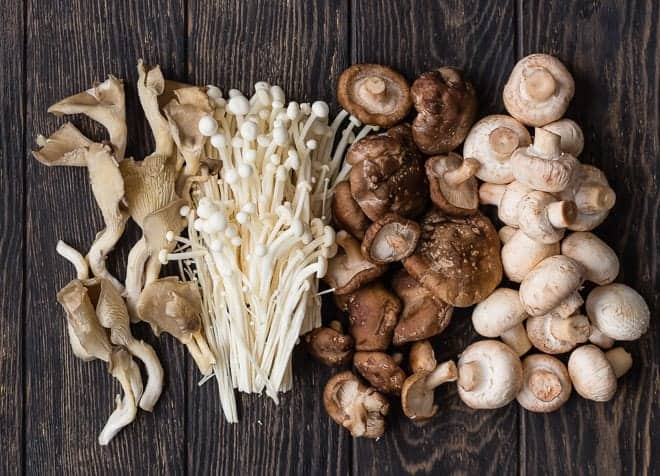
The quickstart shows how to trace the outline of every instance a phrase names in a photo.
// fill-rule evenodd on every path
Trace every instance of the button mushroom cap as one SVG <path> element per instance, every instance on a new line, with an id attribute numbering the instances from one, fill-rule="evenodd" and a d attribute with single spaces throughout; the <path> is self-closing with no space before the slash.
<path id="1" fill-rule="evenodd" d="M 501 250 L 501 256 L 504 273 L 507 278 L 513 282 L 520 283 L 531 270 L 539 263 L 547 257 L 560 254 L 560 246 L 559 242 L 548 244 L 541 243 L 531 238 L 521 231 L 516 229 L 504 243 Z"/>
<path id="2" fill-rule="evenodd" d="M 642 296 L 633 289 L 626 285 L 618 283 L 614 283 L 604 286 L 600 286 L 592 290 L 587 297 L 586 304 L 586 311 L 591 321 L 604 335 L 616 340 L 629 341 L 639 339 L 648 329 L 650 318 L 650 310 Z"/>
<path id="3" fill-rule="evenodd" d="M 472 314 L 472 322 L 476 332 L 485 337 L 495 338 L 499 337 L 519 355 L 523 355 L 532 347 L 522 323 L 528 316 L 524 310 L 516 290 L 505 288 L 498 288 L 484 300 L 476 305 Z"/>
<path id="4" fill-rule="evenodd" d="M 385 264 L 402 260 L 412 254 L 416 248 L 420 233 L 420 227 L 416 222 L 404 218 L 394 213 L 388 213 L 377 220 L 368 228 L 364 236 L 361 246 L 362 254 L 371 261 L 378 264 Z"/>
<path id="5" fill-rule="evenodd" d="M 353 198 L 351 194 L 350 185 L 348 181 L 342 181 L 335 188 L 331 206 L 333 219 L 339 226 L 339 228 L 346 230 L 357 239 L 362 240 L 367 229 L 371 223 L 369 219 L 364 213 L 357 202 Z"/>
<path id="6" fill-rule="evenodd" d="M 527 321 L 527 334 L 534 347 L 547 354 L 560 354 L 571 351 L 577 344 L 586 342 L 591 334 L 591 330 L 588 318 L 583 315 L 576 314 L 568 317 L 555 317 L 547 315 L 534 317 L 530 317 Z"/>
<path id="7" fill-rule="evenodd" d="M 407 378 L 404 383 L 401 392 L 401 403 L 404 414 L 408 417 L 416 421 L 424 421 L 429 419 L 437 413 L 440 408 L 434 402 L 434 397 L 435 389 L 443 383 L 456 381 L 458 375 L 456 364 L 452 361 L 448 361 L 439 365 L 433 370 L 429 372 L 425 371 L 420 371 L 415 373 Z"/>
<path id="8" fill-rule="evenodd" d="M 386 350 L 392 342 L 392 338 L 401 308 L 400 300 L 393 294 L 387 290 L 379 283 L 373 283 L 354 292 L 351 296 L 348 307 L 349 317 L 349 331 L 355 342 L 355 349 L 359 351 L 371 351 Z"/>
<path id="9" fill-rule="evenodd" d="M 324 406 L 329 416 L 337 423 L 348 429 L 353 437 L 379 438 L 385 431 L 385 417 L 389 412 L 389 402 L 373 388 L 368 387 L 364 384 L 351 371 L 345 371 L 334 375 L 328 381 L 324 389 L 323 398 Z"/>
<path id="10" fill-rule="evenodd" d="M 472 344 L 463 351 L 458 362 L 458 394 L 462 401 L 471 408 L 478 409 L 494 409 L 504 406 L 513 400 L 519 392 L 522 384 L 523 373 L 520 359 L 510 347 L 498 341 L 492 340 L 484 340 Z"/>
<path id="11" fill-rule="evenodd" d="M 583 266 L 585 274 L 585 279 L 599 285 L 605 285 L 614 281 L 619 273 L 620 266 L 618 258 L 613 250 L 604 242 L 591 232 L 574 232 L 564 239 L 561 244 L 561 253 L 572 258 Z"/>
<path id="12" fill-rule="evenodd" d="M 411 347 L 409 358 L 409 363 L 411 371 L 415 373 L 422 371 L 431 372 L 436 368 L 437 363 L 432 345 L 428 340 L 422 340 L 414 343 Z"/>
<path id="13" fill-rule="evenodd" d="M 432 293 L 435 297 L 456 307 L 467 307 L 481 301 L 493 291 L 502 279 L 502 268 L 499 251 L 500 247 L 499 237 L 490 220 L 479 213 L 466 217 L 451 217 L 437 210 L 432 210 L 425 215 L 421 222 L 422 233 L 415 253 L 403 261 L 406 271 Z"/>
<path id="14" fill-rule="evenodd" d="M 403 371 L 392 357 L 384 352 L 374 351 L 361 351 L 355 353 L 354 360 L 354 365 L 358 372 L 377 390 L 384 393 L 389 394 L 399 395 L 406 376 Z"/>
<path id="15" fill-rule="evenodd" d="M 449 325 L 453 311 L 453 307 L 437 298 L 404 270 L 400 270 L 392 277 L 391 284 L 394 291 L 402 301 L 403 307 L 399 321 L 394 331 L 393 344 L 397 346 L 407 343 L 429 338 L 439 334 Z"/>
<path id="16" fill-rule="evenodd" d="M 523 382 L 522 387 L 516 398 L 519 404 L 528 411 L 543 413 L 555 411 L 567 402 L 571 395 L 572 385 L 566 366 L 557 358 L 541 354 L 535 354 L 527 357 L 522 361 L 523 371 Z"/>
<path id="17" fill-rule="evenodd" d="M 530 187 L 517 181 L 514 181 L 506 185 L 485 183 L 480 186 L 479 191 L 479 200 L 482 205 L 494 205 L 498 207 L 498 218 L 507 225 L 517 227 L 519 226 L 518 219 L 519 210 L 518 206 L 523 197 L 533 190 Z"/>
<path id="18" fill-rule="evenodd" d="M 506 184 L 515 180 L 511 169 L 510 158 L 513 152 L 519 147 L 525 147 L 531 144 L 531 137 L 526 127 L 510 116 L 504 115 L 491 115 L 483 118 L 474 125 L 467 136 L 463 145 L 463 156 L 467 158 L 474 158 L 480 162 L 480 166 L 476 173 L 476 177 L 485 182 L 495 184 Z"/>
<path id="19" fill-rule="evenodd" d="M 341 366 L 349 362 L 353 354 L 353 338 L 349 335 L 344 335 L 342 332 L 330 327 L 319 327 L 305 334 L 303 338 L 308 352 L 311 356 L 323 364 L 332 367 Z"/>
<path id="20" fill-rule="evenodd" d="M 519 291 L 520 298 L 526 312 L 532 316 L 539 316 L 547 313 L 561 304 L 580 288 L 583 282 L 584 271 L 581 265 L 572 259 L 562 255 L 557 255 L 546 258 L 534 267 L 525 277 L 521 283 Z"/>
<path id="21" fill-rule="evenodd" d="M 617 379 L 626 373 L 632 367 L 632 359 L 629 353 L 620 347 L 604 352 L 594 345 L 589 344 L 576 349 L 571 353 L 568 363 L 568 371 L 574 387 L 578 394 L 587 399 L 602 402 L 610 400 L 615 394 L 617 386 Z"/>
<path id="22" fill-rule="evenodd" d="M 401 74 L 386 66 L 375 64 L 355 64 L 344 71 L 339 78 L 337 89 L 337 98 L 342 107 L 362 122 L 366 124 L 384 127 L 390 127 L 399 122 L 407 115 L 412 106 L 412 100 L 409 86 L 406 80 Z"/>
<path id="23" fill-rule="evenodd" d="M 561 137 L 560 146 L 561 150 L 577 158 L 582 152 L 584 147 L 584 138 L 583 133 L 578 124 L 570 119 L 565 118 L 543 126 L 544 129 L 553 133 Z"/>
<path id="24" fill-rule="evenodd" d="M 459 155 L 452 152 L 445 156 L 437 156 L 426 159 L 425 168 L 430 187 L 430 194 L 432 202 L 441 210 L 451 215 L 468 215 L 473 213 L 477 210 L 479 203 L 477 179 L 473 176 L 480 166 L 479 160 L 471 158 L 464 159 Z"/>
<path id="25" fill-rule="evenodd" d="M 545 54 L 532 54 L 521 59 L 514 67 L 503 91 L 503 99 L 505 107 L 510 115 L 526 125 L 538 127 L 548 124 L 561 118 L 564 114 L 574 94 L 575 86 L 572 76 L 563 64 L 555 57 Z"/>
<path id="26" fill-rule="evenodd" d="M 539 191 L 531 191 L 522 197 L 518 205 L 518 225 L 523 232 L 533 239 L 545 244 L 550 244 L 558 242 L 563 238 L 566 227 L 573 223 L 577 215 L 576 205 L 571 201 L 557 201 L 553 195 Z"/>
<path id="27" fill-rule="evenodd" d="M 578 210 L 578 214 L 574 222 L 568 228 L 575 231 L 590 231 L 602 223 L 616 203 L 616 195 L 610 186 L 604 173 L 596 167 L 584 164 L 579 164 L 568 186 L 558 195 L 561 200 L 571 200 L 575 202 Z"/>
<path id="28" fill-rule="evenodd" d="M 421 151 L 428 155 L 445 154 L 455 149 L 463 142 L 476 118 L 477 112 L 477 100 L 475 91 L 471 83 L 464 79 L 461 71 L 448 67 L 443 67 L 438 69 L 424 73 L 417 78 L 411 88 L 411 92 L 415 108 L 418 113 L 412 125 L 413 137 L 415 142 Z"/>

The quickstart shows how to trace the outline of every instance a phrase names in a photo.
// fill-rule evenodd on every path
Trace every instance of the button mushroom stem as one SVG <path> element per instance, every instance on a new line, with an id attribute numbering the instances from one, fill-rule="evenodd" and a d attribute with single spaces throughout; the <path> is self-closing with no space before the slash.
<path id="1" fill-rule="evenodd" d="M 505 192 L 507 185 L 503 184 L 483 183 L 480 187 L 478 192 L 480 204 L 485 205 L 492 205 L 498 207 Z"/>
<path id="2" fill-rule="evenodd" d="M 554 373 L 548 370 L 541 368 L 535 369 L 529 374 L 527 382 L 529 389 L 537 399 L 547 403 L 557 398 L 562 393 L 562 385 L 558 376 Z"/>
<path id="3" fill-rule="evenodd" d="M 556 82 L 552 74 L 546 69 L 541 67 L 532 71 L 525 76 L 523 81 L 525 92 L 532 98 L 539 101 L 544 101 L 550 98 L 555 93 L 556 87 Z"/>
<path id="4" fill-rule="evenodd" d="M 591 333 L 589 336 L 589 342 L 593 343 L 602 349 L 609 349 L 614 346 L 615 340 L 609 337 L 604 334 L 597 328 L 592 324 L 591 327 Z"/>
<path id="5" fill-rule="evenodd" d="M 596 213 L 610 210 L 614 205 L 616 201 L 616 194 L 610 187 L 599 184 L 586 184 L 579 188 L 575 195 L 574 200 L 579 210 L 580 210 L 584 213 Z"/>
<path id="6" fill-rule="evenodd" d="M 366 92 L 375 100 L 381 101 L 385 97 L 386 85 L 385 81 L 381 78 L 377 76 L 371 76 L 364 79 L 364 87 Z"/>
<path id="7" fill-rule="evenodd" d="M 562 153 L 560 145 L 561 141 L 561 137 L 560 136 L 542 128 L 537 127 L 534 131 L 533 148 L 541 157 L 556 157 L 561 155 Z"/>
<path id="8" fill-rule="evenodd" d="M 572 224 L 577 214 L 576 203 L 569 201 L 559 201 L 548 204 L 546 211 L 549 222 L 556 228 L 565 228 L 571 224 Z"/>
<path id="9" fill-rule="evenodd" d="M 89 269 L 87 261 L 83 255 L 75 249 L 61 240 L 59 240 L 56 246 L 56 252 L 71 263 L 75 267 L 77 279 L 83 280 L 89 278 Z"/>
<path id="10" fill-rule="evenodd" d="M 605 352 L 605 357 L 612 367 L 615 377 L 619 378 L 625 374 L 631 369 L 632 365 L 632 359 L 631 354 L 626 351 L 623 347 L 618 347 Z"/>
<path id="11" fill-rule="evenodd" d="M 457 382 L 460 387 L 468 392 L 476 389 L 480 380 L 480 366 L 479 362 L 475 361 L 470 361 L 462 364 L 458 376 Z"/>
<path id="12" fill-rule="evenodd" d="M 505 162 L 509 160 L 511 154 L 520 145 L 520 140 L 517 132 L 505 126 L 501 126 L 492 130 L 488 136 L 488 139 L 491 149 L 496 152 L 495 159 L 499 162 Z"/>
<path id="13" fill-rule="evenodd" d="M 575 315 L 568 318 L 561 319 L 555 318 L 550 321 L 550 333 L 557 339 L 567 342 L 576 343 L 586 342 L 591 332 L 589 321 L 586 315 Z"/>
<path id="14" fill-rule="evenodd" d="M 471 158 L 465 158 L 460 166 L 453 170 L 444 173 L 444 179 L 449 185 L 454 186 L 460 185 L 476 174 L 481 165 L 477 159 Z"/>

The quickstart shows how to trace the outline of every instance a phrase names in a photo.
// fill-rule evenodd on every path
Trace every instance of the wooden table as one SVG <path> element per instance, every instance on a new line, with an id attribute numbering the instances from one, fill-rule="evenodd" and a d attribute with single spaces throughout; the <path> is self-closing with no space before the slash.
<path id="1" fill-rule="evenodd" d="M 578 86 L 569 114 L 583 126 L 587 145 L 580 160 L 603 167 L 617 195 L 617 208 L 598 232 L 616 250 L 623 264 L 619 280 L 638 288 L 648 301 L 654 318 L 659 309 L 660 161 L 660 8 L 657 1 L 456 0 L 446 1 L 347 0 L 235 1 L 154 0 L 136 1 L 85 0 L 76 2 L 15 0 L 2 2 L 1 97 L 0 187 L 2 200 L 0 243 L 0 474 L 398 474 L 660 474 L 660 331 L 656 320 L 641 341 L 625 345 L 636 361 L 611 403 L 597 404 L 574 396 L 564 408 L 552 415 L 534 415 L 513 404 L 496 411 L 471 411 L 460 403 L 454 389 L 440 389 L 441 414 L 426 425 L 413 425 L 395 411 L 386 436 L 378 441 L 354 439 L 327 418 L 321 403 L 322 386 L 331 373 L 298 354 L 294 390 L 283 397 L 279 408 L 266 398 L 240 396 L 241 424 L 228 426 L 222 417 L 214 384 L 197 387 L 199 376 L 183 348 L 169 337 L 155 338 L 144 327 L 137 333 L 155 346 L 167 371 L 167 388 L 153 415 L 143 413 L 105 449 L 96 444 L 96 436 L 110 411 L 117 386 L 100 363 L 85 363 L 74 358 L 67 340 L 63 314 L 54 293 L 73 277 L 72 268 L 53 252 L 59 238 L 85 250 L 102 223 L 82 170 L 70 168 L 46 169 L 29 156 L 37 133 L 51 133 L 62 121 L 45 113 L 55 100 L 82 90 L 111 73 L 126 79 L 130 132 L 128 154 L 142 158 L 152 147 L 135 94 L 136 59 L 160 64 L 168 78 L 248 91 L 258 79 L 280 84 L 293 99 L 333 98 L 338 74 L 355 62 L 384 62 L 402 71 L 411 79 L 428 69 L 447 64 L 461 66 L 478 89 L 482 114 L 502 112 L 501 90 L 517 58 L 535 51 L 556 54 L 571 68 Z M 466 312 L 459 312 L 438 343 L 440 357 L 451 358 L 475 338 Z M 121 275 L 129 246 L 137 239 L 136 229 L 131 228 L 108 264 Z M 92 136 L 101 132 L 90 122 L 77 118 L 74 122 Z"/>

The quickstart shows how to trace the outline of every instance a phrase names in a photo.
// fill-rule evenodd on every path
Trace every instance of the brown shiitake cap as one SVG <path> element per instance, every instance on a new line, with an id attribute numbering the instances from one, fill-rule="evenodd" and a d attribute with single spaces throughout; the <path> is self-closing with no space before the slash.
<path id="1" fill-rule="evenodd" d="M 352 198 L 349 181 L 342 181 L 335 188 L 331 206 L 333 219 L 339 226 L 347 231 L 356 238 L 362 240 L 367 229 L 371 223 L 369 219 L 364 213 L 357 202 Z"/>
<path id="2" fill-rule="evenodd" d="M 403 384 L 406 378 L 404 371 L 398 365 L 394 358 L 386 353 L 377 351 L 361 351 L 355 353 L 354 360 L 354 365 L 358 372 L 375 388 L 379 391 L 388 394 L 399 395 Z"/>
<path id="3" fill-rule="evenodd" d="M 541 354 L 535 354 L 527 357 L 523 360 L 523 381 L 521 390 L 516 398 L 519 404 L 528 411 L 543 413 L 555 411 L 568 401 L 572 390 L 572 384 L 566 366 L 557 358 Z"/>
<path id="4" fill-rule="evenodd" d="M 394 213 L 388 213 L 376 221 L 367 229 L 361 246 L 362 254 L 371 261 L 378 264 L 384 264 L 399 261 L 409 256 L 415 250 L 420 234 L 420 226 L 415 222 L 402 217 Z"/>
<path id="5" fill-rule="evenodd" d="M 397 323 L 401 307 L 399 299 L 392 293 L 383 287 L 382 283 L 373 283 L 354 292 L 349 302 L 349 331 L 355 341 L 355 349 L 359 351 L 379 351 L 386 350 L 391 343 L 394 329 Z"/>
<path id="6" fill-rule="evenodd" d="M 401 121 L 408 113 L 412 105 L 409 85 L 406 80 L 401 74 L 386 66 L 375 64 L 356 64 L 345 70 L 340 76 L 337 89 L 338 100 L 342 107 L 361 121 L 366 124 L 384 127 L 389 127 Z"/>
<path id="7" fill-rule="evenodd" d="M 422 234 L 415 253 L 403 261 L 406 270 L 435 296 L 441 300 L 457 307 L 468 307 L 485 299 L 500 283 L 502 276 L 502 264 L 500 258 L 500 242 L 497 232 L 488 218 L 479 213 L 466 217 L 451 217 L 437 210 L 432 210 L 425 215 L 421 221 Z"/>
<path id="8" fill-rule="evenodd" d="M 477 159 L 471 158 L 463 159 L 459 154 L 449 153 L 448 155 L 431 157 L 425 162 L 425 168 L 430 187 L 431 200 L 441 210 L 452 215 L 468 215 L 473 213 L 477 210 L 479 203 L 478 184 L 475 175 L 481 164 Z"/>
<path id="9" fill-rule="evenodd" d="M 315 329 L 304 335 L 303 339 L 306 345 L 306 349 L 311 356 L 323 364 L 332 367 L 344 365 L 349 362 L 353 354 L 353 340 L 351 336 L 342 334 L 340 331 L 330 327 L 321 327 Z"/>
<path id="10" fill-rule="evenodd" d="M 477 112 L 477 100 L 475 91 L 471 83 L 464 79 L 461 71 L 447 66 L 436 70 L 424 73 L 417 78 L 411 88 L 414 106 L 418 113 L 413 123 L 413 137 L 420 150 L 428 155 L 445 154 L 455 149 L 463 142 L 476 118 Z"/>

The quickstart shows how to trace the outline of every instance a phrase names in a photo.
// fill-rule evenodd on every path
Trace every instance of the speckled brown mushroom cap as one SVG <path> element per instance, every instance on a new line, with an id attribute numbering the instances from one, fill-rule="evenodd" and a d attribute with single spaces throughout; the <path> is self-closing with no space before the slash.
<path id="1" fill-rule="evenodd" d="M 343 334 L 337 330 L 330 327 L 319 327 L 309 332 L 303 337 L 308 353 L 314 358 L 325 365 L 334 367 L 343 365 L 349 362 L 353 354 L 353 337 Z"/>
<path id="2" fill-rule="evenodd" d="M 477 101 L 475 91 L 471 83 L 465 80 L 458 69 L 444 67 L 424 73 L 417 78 L 411 88 L 414 106 L 418 113 L 413 123 L 413 138 L 421 151 L 429 155 L 444 154 L 455 149 L 463 142 L 476 118 L 477 110 Z"/>
<path id="3" fill-rule="evenodd" d="M 383 264 L 398 261 L 407 257 L 414 252 L 420 235 L 420 227 L 416 222 L 404 218 L 399 215 L 392 213 L 388 213 L 376 221 L 367 229 L 361 246 L 362 254 L 367 257 L 371 261 L 378 264 Z"/>
<path id="4" fill-rule="evenodd" d="M 477 209 L 479 204 L 478 183 L 474 175 L 481 165 L 477 159 L 471 158 L 463 159 L 459 154 L 449 153 L 448 155 L 431 157 L 425 162 L 425 168 L 430 187 L 431 199 L 436 206 L 446 213 L 453 215 L 468 215 L 474 213 Z"/>
<path id="5" fill-rule="evenodd" d="M 386 350 L 391 343 L 394 329 L 398 321 L 398 317 L 401 309 L 401 304 L 398 298 L 379 283 L 373 283 L 354 292 L 351 296 L 348 307 L 349 317 L 349 331 L 355 341 L 355 349 L 359 351 L 375 351 Z"/>
<path id="6" fill-rule="evenodd" d="M 386 66 L 375 64 L 356 64 L 345 70 L 340 76 L 337 89 L 338 100 L 344 109 L 364 123 L 384 127 L 389 127 L 401 121 L 408 113 L 412 105 L 409 85 L 406 80 L 401 74 Z"/>
<path id="7" fill-rule="evenodd" d="M 351 195 L 350 185 L 348 181 L 342 181 L 335 188 L 331 206 L 333 219 L 339 226 L 339 228 L 344 229 L 356 238 L 362 240 L 364 235 L 371 222 Z"/>
<path id="8" fill-rule="evenodd" d="M 479 213 L 466 217 L 451 217 L 437 210 L 433 210 L 427 213 L 421 221 L 422 233 L 415 253 L 403 261 L 405 270 L 439 299 L 458 307 L 467 307 L 481 301 L 493 291 L 502 279 L 502 264 L 500 258 L 500 243 L 498 235 L 490 220 Z"/>
<path id="9" fill-rule="evenodd" d="M 391 356 L 383 352 L 374 351 L 370 352 L 361 351 L 355 353 L 354 360 L 354 365 L 358 372 L 375 388 L 381 392 L 389 394 L 399 395 L 406 376 L 403 371 Z"/>

